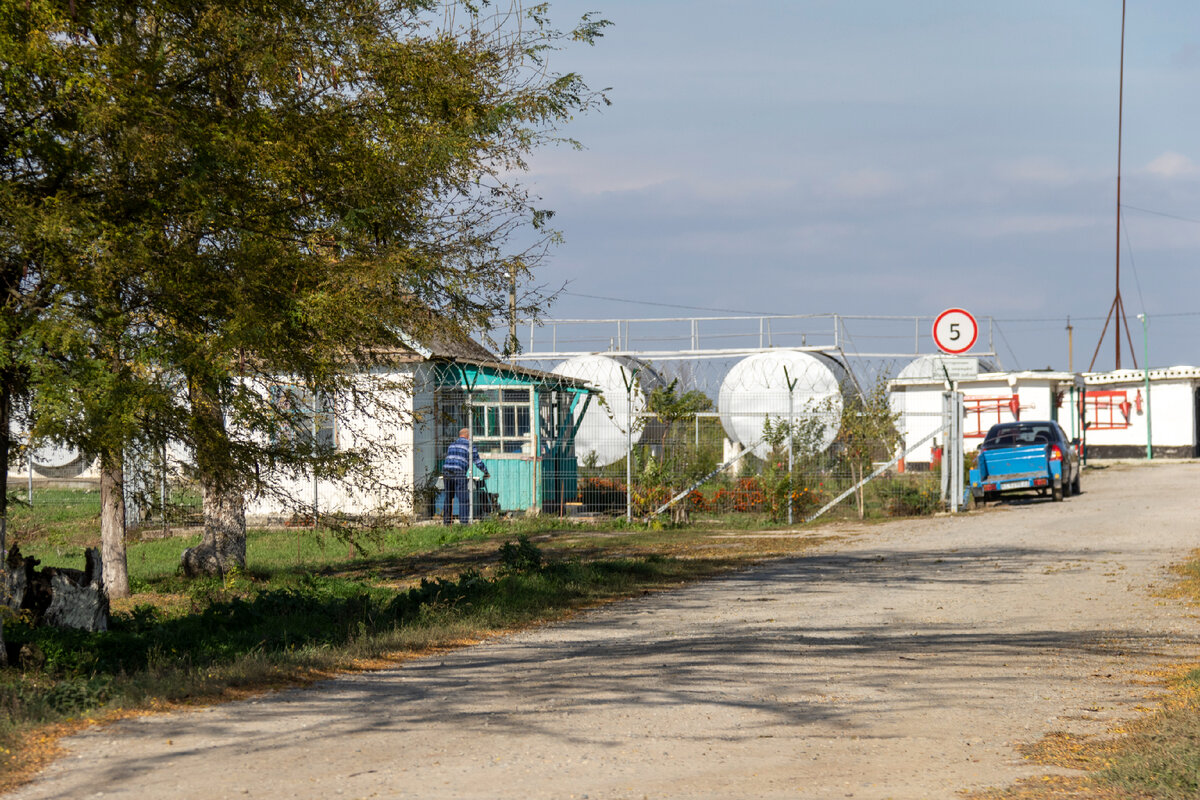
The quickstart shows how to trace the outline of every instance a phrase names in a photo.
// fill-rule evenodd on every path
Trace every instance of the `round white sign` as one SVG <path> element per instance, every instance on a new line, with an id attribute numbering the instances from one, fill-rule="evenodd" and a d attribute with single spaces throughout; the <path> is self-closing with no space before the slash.
<path id="1" fill-rule="evenodd" d="M 974 317 L 968 312 L 959 308 L 950 308 L 938 315 L 933 325 L 933 338 L 938 348 L 945 353 L 955 355 L 966 352 L 974 346 L 978 335 L 978 326 Z"/>

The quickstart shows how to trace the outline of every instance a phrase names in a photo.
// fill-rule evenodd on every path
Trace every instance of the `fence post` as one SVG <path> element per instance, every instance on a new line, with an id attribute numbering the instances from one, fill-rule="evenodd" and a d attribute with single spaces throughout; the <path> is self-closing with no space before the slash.
<path id="1" fill-rule="evenodd" d="M 955 391 L 955 414 L 956 468 L 957 474 L 955 488 L 955 494 L 958 507 L 961 511 L 966 476 L 965 471 L 965 442 L 963 426 L 965 415 L 965 408 L 964 393 Z"/>
<path id="2" fill-rule="evenodd" d="M 794 397 L 793 390 L 799 379 L 791 379 L 785 364 L 783 369 L 789 392 L 788 397 L 788 475 L 787 519 L 789 526 L 793 524 L 793 498 L 794 488 L 793 484 L 794 458 L 793 440 L 794 434 Z"/>
<path id="3" fill-rule="evenodd" d="M 627 522 L 632 522 L 632 432 L 634 421 L 634 411 L 632 399 L 636 376 L 641 369 L 634 369 L 628 376 L 623 365 L 620 371 L 627 390 L 627 409 L 626 432 L 627 436 L 626 449 L 626 516 Z"/>
<path id="4" fill-rule="evenodd" d="M 951 392 L 946 390 L 942 395 L 942 430 L 944 431 L 942 452 L 940 462 L 940 489 L 942 501 L 949 505 L 950 501 L 950 468 L 949 464 L 950 456 L 949 450 L 952 437 L 952 429 Z"/>
<path id="5" fill-rule="evenodd" d="M 166 536 L 168 532 L 167 509 L 167 472 L 168 468 L 167 453 L 167 447 L 164 442 L 161 449 L 160 488 L 160 500 L 163 535 Z"/>
<path id="6" fill-rule="evenodd" d="M 943 393 L 943 426 L 946 433 L 944 441 L 941 469 L 941 488 L 942 496 L 951 513 L 958 513 L 961 509 L 965 460 L 962 424 L 964 412 L 964 400 L 961 392 L 951 390 Z"/>
<path id="7" fill-rule="evenodd" d="M 319 523 L 319 488 L 317 467 L 314 460 L 312 467 L 313 471 L 312 490 L 313 514 L 313 530 L 317 531 Z M 315 390 L 313 393 L 313 410 L 311 430 L 312 439 L 314 451 L 318 443 L 318 411 L 319 403 Z"/>

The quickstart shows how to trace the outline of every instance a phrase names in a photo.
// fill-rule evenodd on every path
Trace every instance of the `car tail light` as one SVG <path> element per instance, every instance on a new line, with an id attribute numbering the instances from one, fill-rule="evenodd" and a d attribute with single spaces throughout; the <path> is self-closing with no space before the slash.
<path id="1" fill-rule="evenodd" d="M 1063 461 L 1063 452 L 1057 445 L 1050 446 L 1048 456 L 1050 461 Z"/>

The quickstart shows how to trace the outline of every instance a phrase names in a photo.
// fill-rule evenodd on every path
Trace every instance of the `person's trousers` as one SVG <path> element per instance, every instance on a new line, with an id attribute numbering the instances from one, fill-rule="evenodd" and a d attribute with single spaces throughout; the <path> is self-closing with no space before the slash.
<path id="1" fill-rule="evenodd" d="M 464 523 L 470 523 L 469 490 L 469 483 L 468 476 L 462 473 L 452 474 L 443 474 L 444 497 L 443 506 L 443 524 L 451 524 L 453 519 L 453 505 L 457 500 L 459 519 Z"/>

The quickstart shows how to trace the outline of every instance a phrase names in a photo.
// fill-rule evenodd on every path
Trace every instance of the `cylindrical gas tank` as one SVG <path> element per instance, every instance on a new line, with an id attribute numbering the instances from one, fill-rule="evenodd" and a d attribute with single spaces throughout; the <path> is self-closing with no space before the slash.
<path id="1" fill-rule="evenodd" d="M 843 406 L 842 385 L 847 372 L 836 360 L 819 353 L 782 349 L 751 355 L 736 363 L 723 380 L 719 394 L 719 408 L 722 425 L 729 439 L 751 449 L 756 456 L 764 458 L 771 448 L 762 438 L 768 418 L 773 426 L 788 419 L 789 403 L 789 381 L 793 383 L 790 393 L 793 425 L 805 432 L 805 444 L 816 453 L 828 448 L 838 434 Z"/>
<path id="2" fill-rule="evenodd" d="M 637 424 L 637 415 L 646 410 L 647 394 L 662 383 L 661 377 L 645 362 L 630 357 L 590 354 L 571 358 L 551 370 L 556 374 L 583 380 L 602 394 L 591 401 L 576 434 L 575 450 L 578 461 L 585 464 L 594 453 L 596 466 L 603 466 L 622 460 L 626 454 L 630 424 L 634 425 L 632 439 L 635 444 L 640 440 L 643 426 Z M 632 396 L 626 387 L 629 381 L 633 381 Z"/>

